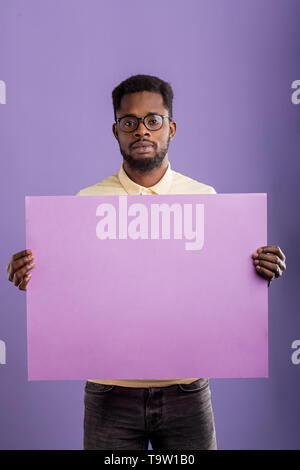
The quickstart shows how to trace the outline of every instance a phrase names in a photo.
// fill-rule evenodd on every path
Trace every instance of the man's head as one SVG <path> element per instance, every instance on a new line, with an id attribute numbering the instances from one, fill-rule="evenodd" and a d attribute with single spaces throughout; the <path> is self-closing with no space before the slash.
<path id="1" fill-rule="evenodd" d="M 113 124 L 113 132 L 119 143 L 121 154 L 131 169 L 144 173 L 149 172 L 161 166 L 163 161 L 167 158 L 168 147 L 176 132 L 176 123 L 172 119 L 172 108 L 173 92 L 171 86 L 166 82 L 156 77 L 147 75 L 135 75 L 122 82 L 114 89 L 112 93 L 114 112 L 114 116 L 117 122 Z M 136 147 L 137 144 L 149 144 L 150 147 Z M 141 119 L 136 122 L 136 118 L 145 118 L 145 126 Z"/>

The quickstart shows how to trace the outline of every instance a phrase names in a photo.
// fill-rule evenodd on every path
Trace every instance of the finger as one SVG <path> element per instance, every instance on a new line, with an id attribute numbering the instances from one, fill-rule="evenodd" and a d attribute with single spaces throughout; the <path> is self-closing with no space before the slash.
<path id="1" fill-rule="evenodd" d="M 28 249 L 21 251 L 17 253 L 12 256 L 12 261 L 14 261 L 18 259 L 27 255 L 28 255 L 32 254 L 32 250 Z"/>
<path id="2" fill-rule="evenodd" d="M 285 261 L 285 256 L 279 246 L 262 246 L 264 247 L 260 247 L 257 251 L 258 255 L 260 253 L 273 253 L 277 255 L 281 260 Z"/>
<path id="3" fill-rule="evenodd" d="M 26 263 L 30 262 L 34 259 L 33 255 L 27 255 L 27 256 L 19 258 L 18 260 L 14 261 L 11 263 L 12 269 L 12 271 L 16 271 L 26 264 Z"/>
<path id="4" fill-rule="evenodd" d="M 263 277 L 268 280 L 273 280 L 275 277 L 275 273 L 271 271 L 266 268 L 259 266 L 256 267 L 258 273 Z"/>
<path id="5" fill-rule="evenodd" d="M 265 260 L 275 264 L 279 265 L 279 266 L 281 270 L 285 270 L 286 268 L 284 261 L 281 260 L 277 255 L 273 254 L 265 254 L 261 253 L 256 256 L 254 263 L 257 264 L 261 264 L 256 262 L 260 260 Z"/>
<path id="6" fill-rule="evenodd" d="M 20 269 L 15 272 L 13 276 L 12 282 L 13 282 L 15 286 L 19 286 L 20 283 L 23 279 L 26 274 L 27 276 L 27 272 L 31 270 L 35 265 L 34 263 L 28 263 L 27 265 Z"/>
<path id="7" fill-rule="evenodd" d="M 32 274 L 27 274 L 29 275 L 25 275 L 25 276 L 21 282 L 18 287 L 21 290 L 25 290 L 26 292 L 27 288 L 27 285 L 30 280 L 32 276 Z"/>
<path id="8" fill-rule="evenodd" d="M 19 260 L 23 258 L 24 257 L 32 255 L 32 250 L 28 249 L 19 252 L 13 255 L 11 259 L 7 265 L 6 267 L 6 271 L 9 272 L 10 269 L 12 264 L 17 260 Z M 20 265 L 17 265 L 17 268 L 21 265 L 25 263 L 21 263 Z"/>
<path id="9" fill-rule="evenodd" d="M 257 263 L 256 266 L 257 267 L 264 267 L 266 268 L 275 274 L 275 277 L 279 277 L 282 275 L 282 271 L 279 266 L 278 264 L 273 263 L 262 260 L 260 260 L 258 265 Z M 259 272 L 259 269 L 258 270 Z"/>
<path id="10" fill-rule="evenodd" d="M 9 266 L 8 273 L 8 278 L 11 282 L 12 281 L 15 273 L 17 271 L 21 268 L 33 261 L 34 258 L 33 255 L 31 255 L 24 257 L 20 258 L 16 261 L 12 262 Z"/>

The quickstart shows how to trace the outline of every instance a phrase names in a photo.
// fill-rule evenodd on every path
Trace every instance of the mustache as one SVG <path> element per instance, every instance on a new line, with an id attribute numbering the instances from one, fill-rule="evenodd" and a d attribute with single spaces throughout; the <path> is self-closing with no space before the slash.
<path id="1" fill-rule="evenodd" d="M 148 140 L 139 140 L 135 142 L 130 145 L 130 149 L 131 148 L 135 145 L 139 143 L 148 143 L 154 147 L 155 149 L 156 147 L 155 143 L 152 142 Z"/>

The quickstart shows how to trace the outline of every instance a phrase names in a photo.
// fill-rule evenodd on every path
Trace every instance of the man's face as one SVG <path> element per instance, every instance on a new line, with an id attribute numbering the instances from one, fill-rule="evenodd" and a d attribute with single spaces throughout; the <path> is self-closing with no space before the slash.
<path id="1" fill-rule="evenodd" d="M 125 132 L 121 130 L 119 124 L 113 124 L 113 132 L 119 143 L 121 154 L 131 169 L 144 173 L 152 171 L 156 168 L 160 167 L 167 153 L 170 140 L 172 140 L 176 130 L 176 124 L 174 121 L 170 122 L 169 119 L 164 118 L 162 127 L 158 130 L 148 130 L 141 120 L 137 129 L 132 132 Z M 164 115 L 169 115 L 168 110 L 164 107 L 162 94 L 144 91 L 127 94 L 122 97 L 120 109 L 116 111 L 117 118 L 122 117 L 129 114 L 133 114 L 138 117 L 143 117 L 150 113 L 156 113 Z M 145 152 L 133 147 L 137 142 L 143 142 L 152 144 L 150 149 Z"/>

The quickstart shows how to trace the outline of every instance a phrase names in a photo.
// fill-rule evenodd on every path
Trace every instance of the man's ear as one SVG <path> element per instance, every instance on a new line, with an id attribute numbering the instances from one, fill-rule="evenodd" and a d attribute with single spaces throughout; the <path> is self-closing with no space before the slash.
<path id="1" fill-rule="evenodd" d="M 113 133 L 116 139 L 118 140 L 118 132 L 116 126 L 116 125 L 117 124 L 113 123 L 112 128 Z"/>
<path id="2" fill-rule="evenodd" d="M 176 132 L 177 125 L 175 121 L 171 121 L 170 124 L 170 141 L 173 140 L 174 136 L 175 136 Z"/>

